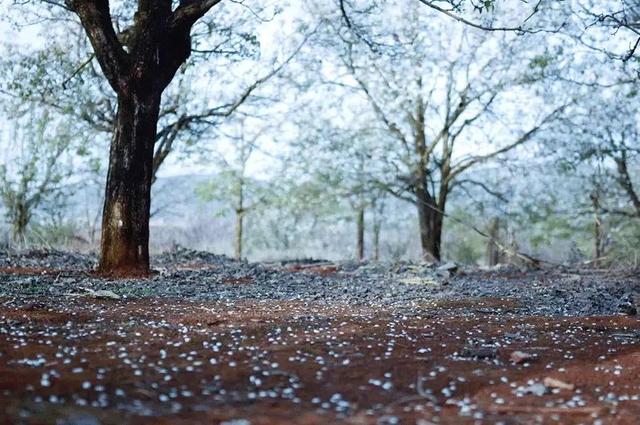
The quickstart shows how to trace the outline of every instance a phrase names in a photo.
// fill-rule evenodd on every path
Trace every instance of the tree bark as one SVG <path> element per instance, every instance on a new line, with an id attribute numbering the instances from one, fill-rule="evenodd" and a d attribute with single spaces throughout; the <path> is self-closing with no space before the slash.
<path id="1" fill-rule="evenodd" d="M 496 266 L 500 261 L 500 250 L 495 242 L 499 239 L 500 224 L 500 220 L 498 217 L 494 217 L 491 221 L 489 229 L 489 234 L 490 238 L 487 242 L 487 248 L 486 252 L 487 258 L 487 265 L 490 267 Z"/>
<path id="2" fill-rule="evenodd" d="M 383 200 L 374 199 L 372 206 L 373 218 L 373 258 L 376 263 L 380 260 L 380 238 L 383 221 L 383 216 L 385 205 Z"/>
<path id="3" fill-rule="evenodd" d="M 622 150 L 620 157 L 614 159 L 616 163 L 619 176 L 618 177 L 618 181 L 621 186 L 628 196 L 635 211 L 636 215 L 640 216 L 640 198 L 634 186 L 629 173 L 627 162 L 627 157 L 626 150 Z"/>
<path id="4" fill-rule="evenodd" d="M 415 171 L 415 189 L 416 203 L 418 211 L 419 227 L 422 255 L 423 260 L 430 262 L 439 261 L 441 258 L 440 248 L 441 244 L 442 222 L 442 215 L 435 199 L 429 192 L 428 187 L 428 177 L 429 151 L 426 145 L 425 124 L 424 120 L 425 114 L 425 103 L 422 97 L 418 96 L 414 121 L 414 147 L 417 160 Z M 418 80 L 419 87 L 422 85 L 422 81 Z"/>
<path id="5" fill-rule="evenodd" d="M 118 93 L 117 119 L 111 144 L 109 166 L 105 196 L 102 225 L 101 256 L 97 273 L 112 276 L 143 276 L 149 273 L 149 234 L 150 198 L 153 169 L 153 157 L 161 95 L 157 93 Z"/>
<path id="6" fill-rule="evenodd" d="M 64 5 L 78 16 L 85 30 L 104 75 L 118 97 L 118 110 L 111 146 L 102 224 L 101 257 L 97 272 L 105 275 L 123 277 L 149 274 L 149 247 L 150 189 L 153 176 L 153 159 L 161 97 L 162 93 L 191 54 L 191 27 L 221 0 L 183 1 L 138 1 L 132 26 L 117 34 L 108 0 L 65 0 Z"/>
<path id="7" fill-rule="evenodd" d="M 364 207 L 359 207 L 357 211 L 356 219 L 357 229 L 356 257 L 358 261 L 364 261 L 364 245 L 365 223 L 365 211 Z"/>
<path id="8" fill-rule="evenodd" d="M 13 234 L 13 238 L 14 242 L 24 245 L 26 244 L 26 231 L 31 215 L 28 208 L 24 203 L 19 202 L 15 205 L 15 209 L 14 216 L 12 222 Z"/>
<path id="9" fill-rule="evenodd" d="M 243 235 L 244 213 L 242 210 L 236 210 L 235 238 L 235 257 L 238 261 L 242 259 L 243 247 Z"/>
<path id="10" fill-rule="evenodd" d="M 380 243 L 381 223 L 379 222 L 375 222 L 373 228 L 373 252 L 374 250 L 373 257 L 374 261 L 377 262 L 380 260 Z"/>
<path id="11" fill-rule="evenodd" d="M 594 237 L 593 246 L 593 263 L 594 267 L 598 267 L 601 259 L 603 255 L 602 251 L 603 243 L 603 237 L 602 222 L 600 212 L 600 201 L 599 194 L 597 191 L 591 194 L 591 199 L 594 210 L 594 218 L 593 233 Z"/>
<path id="12" fill-rule="evenodd" d="M 509 244 L 510 252 L 508 252 L 508 261 L 507 259 L 508 264 L 519 266 L 522 262 L 521 258 L 514 254 L 519 253 L 519 247 L 515 230 L 511 229 L 508 233 L 509 237 Z"/>
<path id="13" fill-rule="evenodd" d="M 441 259 L 441 247 L 443 224 L 443 215 L 438 211 L 432 211 L 432 230 L 430 233 L 429 246 L 430 252 L 439 262 Z"/>
<path id="14" fill-rule="evenodd" d="M 441 247 L 442 225 L 443 225 L 442 216 L 438 208 L 433 201 L 433 199 L 426 190 L 417 187 L 416 194 L 416 202 L 418 214 L 421 247 L 423 260 L 431 262 L 441 260 Z"/>

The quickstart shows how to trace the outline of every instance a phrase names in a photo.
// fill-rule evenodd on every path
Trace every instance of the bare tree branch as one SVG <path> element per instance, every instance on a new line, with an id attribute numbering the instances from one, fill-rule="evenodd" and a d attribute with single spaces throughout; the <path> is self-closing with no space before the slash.
<path id="1" fill-rule="evenodd" d="M 215 6 L 223 0 L 182 0 L 179 5 L 173 13 L 171 19 L 171 28 L 189 28 Z"/>
<path id="2" fill-rule="evenodd" d="M 118 91 L 124 88 L 125 82 L 120 80 L 122 76 L 126 74 L 125 70 L 129 67 L 129 58 L 114 29 L 110 12 L 108 0 L 66 0 L 65 5 L 77 14 L 85 30 L 94 49 L 96 56 L 107 79 L 114 90 Z"/>
<path id="3" fill-rule="evenodd" d="M 485 25 L 480 23 L 469 20 L 453 12 L 453 9 L 447 9 L 438 5 L 438 1 L 428 0 L 417 0 L 421 3 L 432 9 L 437 11 L 461 23 L 480 30 L 492 32 L 512 32 L 533 34 L 543 32 L 557 32 L 562 27 L 555 29 L 529 29 L 524 27 L 524 24 L 530 20 L 533 16 L 539 12 L 543 0 L 538 1 L 532 10 L 531 14 L 523 20 L 523 24 L 514 27 Z"/>
<path id="4" fill-rule="evenodd" d="M 618 175 L 618 182 L 629 198 L 635 211 L 635 216 L 640 217 L 640 199 L 631 179 L 628 169 L 626 150 L 623 149 L 619 157 L 614 158 L 617 167 Z"/>
<path id="5" fill-rule="evenodd" d="M 568 107 L 568 103 L 555 109 L 550 113 L 545 116 L 541 122 L 519 137 L 513 142 L 495 151 L 488 154 L 475 156 L 463 160 L 452 167 L 452 171 L 448 179 L 450 181 L 474 165 L 481 162 L 488 160 L 512 150 L 528 141 L 537 133 L 549 122 L 557 116 L 557 114 L 561 112 Z"/>

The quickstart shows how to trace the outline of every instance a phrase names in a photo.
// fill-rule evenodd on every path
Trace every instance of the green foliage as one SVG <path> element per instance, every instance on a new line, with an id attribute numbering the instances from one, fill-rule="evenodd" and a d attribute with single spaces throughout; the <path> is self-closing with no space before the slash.
<path id="1" fill-rule="evenodd" d="M 445 218 L 444 227 L 446 229 L 443 238 L 443 258 L 463 264 L 476 265 L 483 263 L 486 245 L 486 240 L 476 233 L 472 231 L 466 226 L 455 220 Z M 451 210 L 451 215 L 461 220 L 466 223 L 473 223 L 477 221 L 477 216 L 472 214 L 469 210 L 457 209 Z"/>
<path id="2" fill-rule="evenodd" d="M 544 54 L 542 55 L 538 55 L 531 59 L 529 63 L 529 67 L 533 69 L 538 69 L 543 70 L 549 66 L 553 60 L 553 58 L 548 54 Z"/>
<path id="3" fill-rule="evenodd" d="M 623 219 L 616 217 L 611 217 L 609 222 L 610 232 L 609 230 L 608 242 L 605 246 L 605 263 L 615 267 L 636 268 L 640 267 L 640 219 Z"/>
<path id="4" fill-rule="evenodd" d="M 529 235 L 528 239 L 532 248 L 537 249 L 553 245 L 556 240 L 568 240 L 573 238 L 574 241 L 578 240 L 577 235 L 581 235 L 588 236 L 589 228 L 587 223 L 581 223 L 561 215 L 556 215 L 551 213 L 544 217 L 538 216 L 529 223 Z"/>
<path id="5" fill-rule="evenodd" d="M 51 206 L 59 207 L 64 204 L 67 191 L 65 181 L 73 172 L 69 162 L 65 162 L 63 159 L 74 139 L 65 123 L 55 122 L 47 111 L 34 108 L 21 115 L 13 116 L 13 124 L 12 141 L 5 139 L 6 147 L 4 162 L 0 163 L 0 198 L 4 206 L 6 217 L 13 228 L 15 238 L 24 239 L 26 229 L 34 215 Z"/>
<path id="6" fill-rule="evenodd" d="M 195 189 L 196 195 L 205 202 L 223 202 L 227 210 L 229 205 L 234 208 L 239 201 L 240 192 L 248 182 L 249 179 L 243 176 L 236 170 L 222 170 L 216 174 L 216 176 L 207 182 L 197 185 Z M 219 211 L 218 214 L 224 214 L 224 211 Z"/>
<path id="7" fill-rule="evenodd" d="M 495 0 L 484 0 L 480 8 L 482 10 L 492 11 L 495 7 Z"/>
<path id="8" fill-rule="evenodd" d="M 82 232 L 78 224 L 71 220 L 63 220 L 60 221 L 56 220 L 50 220 L 39 222 L 34 222 L 29 233 L 28 242 L 32 244 L 44 244 L 52 246 L 58 246 L 67 247 L 71 246 Z"/>

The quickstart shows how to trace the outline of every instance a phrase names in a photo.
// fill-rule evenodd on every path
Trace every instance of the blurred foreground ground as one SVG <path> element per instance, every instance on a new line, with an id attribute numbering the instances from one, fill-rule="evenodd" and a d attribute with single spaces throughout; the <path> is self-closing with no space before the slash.
<path id="1" fill-rule="evenodd" d="M 51 424 L 139 424 L 224 423 L 231 425 L 296 423 L 301 424 L 493 424 L 580 423 L 637 424 L 640 413 L 640 321 L 633 315 L 640 284 L 637 273 L 569 270 L 468 272 L 413 264 L 248 264 L 213 255 L 182 250 L 155 259 L 156 276 L 146 280 L 110 281 L 93 277 L 89 271 L 94 258 L 57 252 L 0 253 L 0 423 Z"/>

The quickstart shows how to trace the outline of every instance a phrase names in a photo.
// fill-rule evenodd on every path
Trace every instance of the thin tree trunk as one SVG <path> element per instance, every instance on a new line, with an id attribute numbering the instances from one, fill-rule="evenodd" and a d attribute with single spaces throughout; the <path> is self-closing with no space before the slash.
<path id="1" fill-rule="evenodd" d="M 602 224 L 600 212 L 600 201 L 598 192 L 591 195 L 592 204 L 594 209 L 594 219 L 593 232 L 594 236 L 593 245 L 593 263 L 594 267 L 599 267 L 599 261 L 602 257 L 602 248 L 603 244 L 602 241 L 603 237 Z"/>
<path id="2" fill-rule="evenodd" d="M 357 225 L 357 236 L 356 253 L 356 257 L 358 261 L 364 261 L 364 245 L 365 223 L 365 211 L 364 207 L 359 207 L 357 211 L 356 221 Z"/>
<path id="3" fill-rule="evenodd" d="M 242 210 L 236 210 L 235 238 L 235 257 L 238 261 L 242 259 L 243 247 L 243 235 L 244 213 Z"/>
<path id="4" fill-rule="evenodd" d="M 520 258 L 514 254 L 519 252 L 519 247 L 515 230 L 511 229 L 508 233 L 509 235 L 509 245 L 510 251 L 508 254 L 508 264 L 519 266 L 522 262 Z"/>
<path id="5" fill-rule="evenodd" d="M 494 217 L 491 222 L 489 228 L 489 234 L 490 238 L 487 242 L 486 254 L 487 258 L 487 265 L 490 267 L 496 266 L 500 261 L 500 250 L 495 242 L 499 240 L 500 223 L 500 219 L 498 217 Z"/>
<path id="6" fill-rule="evenodd" d="M 422 257 L 426 261 L 434 261 L 435 259 L 429 249 L 430 242 L 429 241 L 431 219 L 430 218 L 430 211 L 427 205 L 428 200 L 425 195 L 421 191 L 417 191 L 416 198 L 418 213 L 418 219 Z"/>
<path id="7" fill-rule="evenodd" d="M 383 199 L 374 199 L 372 204 L 373 220 L 373 258 L 376 263 L 380 260 L 380 240 L 381 230 L 383 222 L 383 216 L 384 212 L 385 204 Z"/>
<path id="8" fill-rule="evenodd" d="M 373 230 L 373 247 L 374 253 L 373 258 L 376 263 L 380 260 L 380 239 L 381 225 L 378 221 L 374 223 Z"/>
<path id="9" fill-rule="evenodd" d="M 114 134 L 111 145 L 102 223 L 101 255 L 98 272 L 105 275 L 118 276 L 147 275 L 149 271 L 149 227 L 153 153 L 160 102 L 160 94 L 144 94 L 129 93 L 119 94 L 117 117 Z"/>

